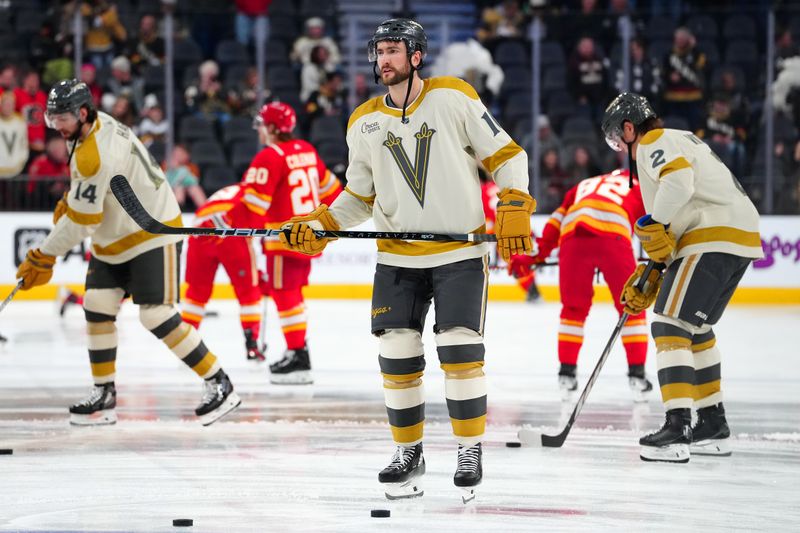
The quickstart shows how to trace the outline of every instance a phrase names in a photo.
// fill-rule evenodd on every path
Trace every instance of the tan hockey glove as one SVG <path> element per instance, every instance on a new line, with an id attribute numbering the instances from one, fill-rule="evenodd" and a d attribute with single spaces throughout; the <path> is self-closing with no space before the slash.
<path id="1" fill-rule="evenodd" d="M 319 238 L 314 234 L 314 230 L 328 230 L 335 231 L 340 229 L 339 225 L 329 212 L 327 205 L 322 204 L 310 214 L 292 218 L 281 226 L 283 231 L 280 235 L 280 239 L 284 246 L 291 250 L 308 255 L 315 255 L 321 253 L 331 238 Z"/>
<path id="2" fill-rule="evenodd" d="M 53 272 L 53 268 L 56 258 L 52 256 L 41 253 L 38 249 L 32 249 L 27 252 L 26 258 L 20 265 L 16 274 L 16 278 L 23 281 L 21 290 L 27 290 L 33 287 L 48 283 L 52 276 Z"/>
<path id="3" fill-rule="evenodd" d="M 649 257 L 658 263 L 665 263 L 673 253 L 676 245 L 676 241 L 674 233 L 666 226 L 653 220 L 650 215 L 646 215 L 637 220 L 634 230 L 635 233 L 640 240 L 644 249 L 647 253 Z"/>
<path id="4" fill-rule="evenodd" d="M 532 249 L 530 219 L 531 214 L 535 211 L 536 201 L 528 194 L 520 190 L 505 188 L 498 195 L 499 201 L 497 205 L 496 227 L 497 243 L 498 252 L 505 262 L 509 262 L 512 255 L 529 253 Z"/>
<path id="5" fill-rule="evenodd" d="M 640 264 L 626 282 L 620 296 L 620 303 L 624 305 L 624 311 L 630 315 L 634 315 L 638 314 L 652 305 L 656 298 L 661 286 L 663 279 L 659 270 L 655 269 L 651 270 L 644 288 L 644 292 L 640 291 L 636 286 L 645 269 L 646 264 Z"/>
<path id="6" fill-rule="evenodd" d="M 68 206 L 67 200 L 69 191 L 65 191 L 61 199 L 59 199 L 54 209 L 53 216 L 53 224 L 55 225 L 60 218 L 67 212 Z"/>

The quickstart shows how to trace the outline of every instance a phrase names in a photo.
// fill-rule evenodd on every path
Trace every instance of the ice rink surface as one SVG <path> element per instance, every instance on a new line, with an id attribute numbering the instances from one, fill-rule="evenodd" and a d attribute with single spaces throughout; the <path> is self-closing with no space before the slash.
<path id="1" fill-rule="evenodd" d="M 489 413 L 484 452 L 484 479 L 475 502 L 464 505 L 452 483 L 456 456 L 444 400 L 444 384 L 428 322 L 425 336 L 428 365 L 426 375 L 427 417 L 425 447 L 427 467 L 423 498 L 401 503 L 386 501 L 376 476 L 394 452 L 385 415 L 375 339 L 369 335 L 369 301 L 310 300 L 310 347 L 316 383 L 312 386 L 270 386 L 265 365 L 246 362 L 235 301 L 211 302 L 219 317 L 206 319 L 200 331 L 231 377 L 243 403 L 239 411 L 205 429 L 192 416 L 201 395 L 201 381 L 139 324 L 136 307 L 126 302 L 118 322 L 120 342 L 117 373 L 119 423 L 113 427 L 69 427 L 66 407 L 87 395 L 91 385 L 82 312 L 74 306 L 60 320 L 52 302 L 13 301 L 0 317 L 0 332 L 10 339 L 0 350 L 0 448 L 13 448 L 13 455 L 0 455 L 0 531 L 343 531 L 796 531 L 800 530 L 800 307 L 731 307 L 715 329 L 722 354 L 723 390 L 733 436 L 732 458 L 694 457 L 685 465 L 643 463 L 638 456 L 638 437 L 661 426 L 663 413 L 657 390 L 649 404 L 634 406 L 627 385 L 624 352 L 615 348 L 563 449 L 505 448 L 522 424 L 557 432 L 572 406 L 563 409 L 556 389 L 558 304 L 489 303 L 486 331 Z M 586 340 L 578 365 L 582 388 L 617 320 L 611 305 L 596 305 L 586 325 Z M 280 356 L 285 346 L 271 305 L 267 331 L 271 361 Z M 173 528 L 174 518 L 193 518 L 192 528 Z M 370 518 L 370 509 L 391 509 L 391 518 Z M 647 374 L 656 382 L 652 344 Z"/>

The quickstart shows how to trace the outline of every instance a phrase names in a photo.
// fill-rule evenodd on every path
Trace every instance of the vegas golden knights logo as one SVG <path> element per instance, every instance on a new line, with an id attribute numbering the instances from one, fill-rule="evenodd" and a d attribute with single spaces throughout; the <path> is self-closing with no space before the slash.
<path id="1" fill-rule="evenodd" d="M 428 128 L 427 124 L 423 123 L 420 130 L 414 134 L 416 142 L 415 160 L 413 166 L 402 144 L 402 138 L 388 132 L 387 137 L 383 144 L 388 148 L 405 179 L 421 206 L 424 207 L 425 187 L 430 156 L 431 139 L 436 130 Z"/>

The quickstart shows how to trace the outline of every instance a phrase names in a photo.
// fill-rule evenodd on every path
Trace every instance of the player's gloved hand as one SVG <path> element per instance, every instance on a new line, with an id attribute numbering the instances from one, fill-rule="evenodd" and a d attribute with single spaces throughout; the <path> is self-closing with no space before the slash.
<path id="1" fill-rule="evenodd" d="M 25 260 L 20 264 L 15 277 L 23 281 L 21 290 L 27 290 L 33 287 L 48 283 L 52 276 L 53 272 L 53 268 L 56 258 L 52 256 L 44 254 L 38 249 L 32 249 L 27 252 Z"/>
<path id="2" fill-rule="evenodd" d="M 528 193 L 514 189 L 505 188 L 498 195 L 499 201 L 497 205 L 496 225 L 495 232 L 497 236 L 497 244 L 498 252 L 504 261 L 509 262 L 512 255 L 519 254 L 525 254 L 532 250 L 530 218 L 536 207 L 536 201 Z"/>
<path id="3" fill-rule="evenodd" d="M 644 249 L 647 253 L 649 257 L 658 263 L 665 263 L 674 251 L 676 244 L 675 234 L 666 226 L 652 219 L 651 215 L 648 214 L 637 220 L 634 230 L 641 242 Z"/>
<path id="4" fill-rule="evenodd" d="M 512 255 L 508 264 L 508 273 L 515 278 L 521 278 L 529 275 L 533 267 L 537 264 L 544 262 L 544 260 L 538 255 Z"/>
<path id="5" fill-rule="evenodd" d="M 54 209 L 53 216 L 53 224 L 55 225 L 60 218 L 67 212 L 68 207 L 67 200 L 69 191 L 65 191 L 61 199 L 59 199 Z"/>
<path id="6" fill-rule="evenodd" d="M 309 255 L 315 255 L 321 253 L 327 244 L 333 238 L 319 238 L 314 234 L 314 230 L 328 230 L 335 231 L 340 229 L 339 225 L 329 212 L 327 205 L 322 204 L 310 214 L 292 218 L 281 226 L 283 231 L 280 235 L 280 239 L 284 246 L 294 251 Z"/>
<path id="7" fill-rule="evenodd" d="M 639 264 L 634 272 L 626 282 L 620 296 L 620 303 L 624 305 L 624 311 L 630 315 L 634 315 L 638 314 L 652 305 L 656 298 L 662 283 L 663 279 L 659 270 L 655 268 L 651 270 L 642 292 L 636 286 L 645 269 L 646 264 Z"/>

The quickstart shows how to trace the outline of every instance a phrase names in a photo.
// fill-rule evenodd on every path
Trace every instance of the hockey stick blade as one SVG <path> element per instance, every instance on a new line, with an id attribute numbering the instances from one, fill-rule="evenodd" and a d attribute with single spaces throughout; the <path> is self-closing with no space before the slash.
<path id="1" fill-rule="evenodd" d="M 127 214 L 145 231 L 155 234 L 186 235 L 202 235 L 222 237 L 275 237 L 288 230 L 259 228 L 213 228 L 191 227 L 173 227 L 165 225 L 152 217 L 144 208 L 131 187 L 126 177 L 122 175 L 116 175 L 111 178 L 110 187 L 112 192 Z M 441 241 L 450 242 L 454 241 L 473 242 L 495 242 L 497 237 L 493 234 L 467 233 L 463 234 L 445 234 L 425 232 L 396 232 L 315 230 L 314 234 L 319 238 L 391 239 L 422 241 Z"/>
<path id="2" fill-rule="evenodd" d="M 579 398 L 564 429 L 558 435 L 553 435 L 541 434 L 541 445 L 544 447 L 561 447 L 564 443 L 593 386 L 619 335 L 629 316 L 626 312 L 623 312 L 620 317 L 616 326 L 602 353 Z M 643 291 L 649 275 L 656 265 L 655 261 L 649 260 L 637 284 L 637 289 Z"/>

